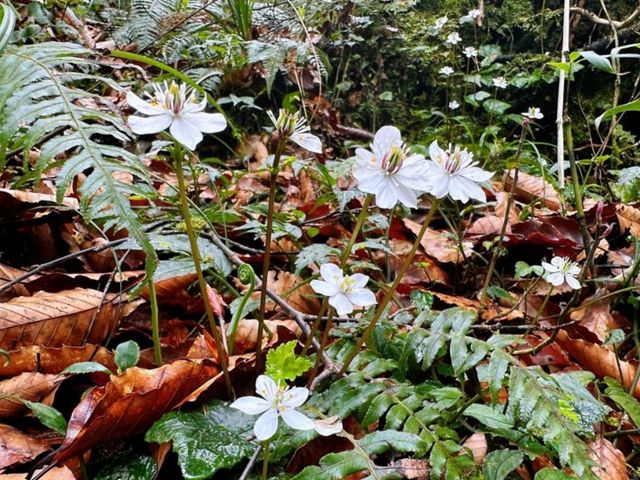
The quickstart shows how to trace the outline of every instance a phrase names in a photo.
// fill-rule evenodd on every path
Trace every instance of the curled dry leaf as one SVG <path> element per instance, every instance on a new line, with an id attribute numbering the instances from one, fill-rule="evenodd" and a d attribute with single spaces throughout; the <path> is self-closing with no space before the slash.
<path id="1" fill-rule="evenodd" d="M 589 298 L 585 300 L 586 306 L 579 307 L 571 312 L 570 317 L 573 320 L 577 320 L 580 322 L 575 326 L 582 331 L 586 330 L 585 339 L 602 343 L 606 340 L 609 332 L 620 327 L 610 311 L 610 305 L 606 301 L 602 301 L 589 304 L 594 298 Z"/>
<path id="2" fill-rule="evenodd" d="M 83 345 L 87 343 L 99 344 L 109 335 L 117 324 L 123 313 L 118 294 L 105 294 L 96 290 L 77 288 L 56 293 L 41 292 L 29 297 L 18 297 L 0 305 L 0 349 L 13 350 L 24 346 L 39 345 L 53 347 L 59 347 L 63 345 Z"/>
<path id="3" fill-rule="evenodd" d="M 277 276 L 273 270 L 268 273 L 268 288 L 285 299 L 289 305 L 303 313 L 312 314 L 317 313 L 320 307 L 320 302 L 317 296 L 308 283 L 303 282 L 301 278 L 294 274 L 287 272 L 279 272 Z M 267 310 L 273 311 L 275 307 L 273 303 L 267 302 Z M 257 290 L 251 297 L 258 299 L 260 294 Z"/>
<path id="4" fill-rule="evenodd" d="M 21 276 L 25 273 L 25 271 L 8 266 L 9 265 L 0 264 L 0 287 L 1 287 Z M 17 284 L 5 291 L 0 293 L 0 301 L 6 301 L 13 297 L 20 296 L 28 296 L 31 294 L 23 284 Z"/>
<path id="5" fill-rule="evenodd" d="M 113 354 L 103 347 L 90 344 L 82 346 L 42 347 L 36 346 L 23 347 L 8 353 L 10 360 L 8 364 L 0 363 L 0 376 L 5 377 L 15 376 L 25 372 L 36 372 L 48 374 L 58 374 L 71 365 L 78 362 L 93 361 L 103 365 L 113 371 L 117 371 L 113 358 Z"/>
<path id="6" fill-rule="evenodd" d="M 0 471 L 11 466 L 32 461 L 39 455 L 50 449 L 47 445 L 39 441 L 8 425 L 0 424 Z"/>
<path id="7" fill-rule="evenodd" d="M 548 208 L 555 211 L 560 210 L 561 203 L 558 195 L 551 185 L 542 178 L 530 175 L 523 172 L 518 172 L 518 178 L 514 190 L 514 194 L 517 199 L 523 202 L 528 203 L 535 200 L 542 200 L 543 204 Z M 504 182 L 506 191 L 511 191 L 514 180 L 514 172 L 510 171 L 505 173 Z"/>
<path id="8" fill-rule="evenodd" d="M 42 476 L 38 477 L 41 480 L 76 480 L 76 478 L 72 471 L 66 466 L 56 467 L 52 468 L 47 471 Z M 26 480 L 33 477 L 31 475 L 24 473 L 18 474 L 5 474 L 0 477 L 3 480 Z M 41 473 L 43 469 L 37 471 L 33 473 L 35 474 Z"/>
<path id="9" fill-rule="evenodd" d="M 291 339 L 300 337 L 301 331 L 296 322 L 292 320 L 286 320 L 282 321 L 274 320 L 265 320 L 266 327 L 273 335 L 267 336 L 263 336 L 264 348 L 286 341 L 284 337 Z M 255 351 L 256 347 L 258 328 L 258 322 L 250 320 L 241 320 L 238 325 L 235 341 L 234 353 L 241 354 L 252 351 Z"/>
<path id="10" fill-rule="evenodd" d="M 510 195 L 506 192 L 496 192 L 496 198 L 495 215 L 503 221 L 507 212 L 507 207 L 509 203 L 509 199 Z M 508 213 L 507 230 L 510 226 L 511 225 L 520 221 L 520 212 L 515 203 L 516 202 L 512 202 Z"/>
<path id="11" fill-rule="evenodd" d="M 428 228 L 421 241 L 421 245 L 427 254 L 432 257 L 443 263 L 459 263 L 465 260 L 473 252 L 473 246 L 471 242 L 465 241 L 457 242 L 452 235 L 447 232 L 442 232 Z M 404 219 L 403 222 L 408 229 L 415 234 L 418 234 L 422 225 L 409 219 Z"/>
<path id="12" fill-rule="evenodd" d="M 627 230 L 636 238 L 640 237 L 640 210 L 631 206 L 622 204 L 618 204 L 616 207 L 616 213 L 621 230 L 624 234 Z"/>
<path id="13" fill-rule="evenodd" d="M 135 367 L 128 369 L 124 374 L 112 377 L 106 385 L 94 388 L 81 400 L 72 413 L 64 442 L 56 454 L 55 461 L 60 462 L 105 441 L 111 442 L 148 429 L 161 415 L 170 410 L 205 382 L 219 373 L 219 369 L 210 361 L 178 360 L 155 369 L 148 370 Z"/>
<path id="14" fill-rule="evenodd" d="M 589 343 L 581 339 L 577 340 L 570 338 L 566 331 L 560 330 L 556 338 L 556 342 L 574 358 L 579 365 L 595 374 L 598 378 L 603 379 L 608 376 L 615 379 L 623 385 L 628 390 L 632 384 L 636 371 L 637 367 L 630 363 L 622 360 L 618 360 L 616 354 L 612 351 L 600 345 Z M 640 398 L 640 384 L 637 384 L 633 393 L 636 398 Z"/>
<path id="15" fill-rule="evenodd" d="M 213 288 L 208 284 L 206 284 L 207 298 L 213 312 L 215 316 L 219 319 L 224 318 L 224 307 L 226 305 L 222 297 L 217 290 Z"/>
<path id="16" fill-rule="evenodd" d="M 627 471 L 625 457 L 623 453 L 618 449 L 608 440 L 599 436 L 595 441 L 589 443 L 589 457 L 597 464 L 592 469 L 597 478 L 601 480 L 628 480 L 629 478 Z"/>
<path id="17" fill-rule="evenodd" d="M 483 462 L 487 452 L 488 448 L 486 438 L 484 433 L 479 432 L 473 434 L 463 443 L 463 447 L 465 447 L 470 450 L 474 461 L 477 465 L 481 465 Z"/>
<path id="18" fill-rule="evenodd" d="M 56 375 L 44 374 L 32 372 L 26 372 L 14 377 L 6 380 L 0 381 L 0 418 L 9 418 L 25 412 L 28 408 L 19 400 L 26 400 L 34 402 L 39 402 L 56 389 L 63 377 Z"/>
<path id="19" fill-rule="evenodd" d="M 501 231 L 504 220 L 494 215 L 488 215 L 475 220 L 465 231 L 465 237 L 482 237 L 492 235 L 498 235 Z M 507 226 L 506 234 L 511 232 L 511 227 Z"/>

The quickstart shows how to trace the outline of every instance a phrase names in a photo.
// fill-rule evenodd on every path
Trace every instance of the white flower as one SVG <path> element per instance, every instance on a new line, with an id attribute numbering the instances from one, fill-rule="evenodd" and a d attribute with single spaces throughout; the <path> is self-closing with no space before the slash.
<path id="1" fill-rule="evenodd" d="M 506 89 L 508 84 L 506 80 L 504 77 L 500 76 L 500 77 L 493 78 L 492 81 L 493 85 L 497 88 Z"/>
<path id="2" fill-rule="evenodd" d="M 527 112 L 523 112 L 522 115 L 527 118 L 532 119 L 542 119 L 544 116 L 541 112 L 540 108 L 534 107 L 530 107 Z"/>
<path id="3" fill-rule="evenodd" d="M 249 396 L 242 397 L 233 402 L 230 406 L 247 414 L 254 415 L 261 414 L 254 426 L 254 434 L 259 441 L 269 440 L 276 432 L 278 427 L 278 419 L 280 416 L 289 427 L 299 430 L 311 430 L 316 428 L 315 422 L 295 409 L 305 403 L 309 395 L 309 390 L 303 387 L 283 388 L 279 387 L 273 379 L 265 375 L 260 375 L 256 381 L 256 392 L 261 397 Z"/>
<path id="4" fill-rule="evenodd" d="M 448 21 L 448 17 L 444 16 L 443 17 L 439 17 L 436 21 L 435 25 L 435 29 L 439 31 L 443 28 Z"/>
<path id="5" fill-rule="evenodd" d="M 483 190 L 478 184 L 489 180 L 494 174 L 477 167 L 477 162 L 473 162 L 473 155 L 465 149 L 461 150 L 457 145 L 451 153 L 451 146 L 448 152 L 440 148 L 436 140 L 429 147 L 430 158 L 428 175 L 432 183 L 431 194 L 438 198 L 442 198 L 449 194 L 452 199 L 465 203 L 471 198 L 482 202 L 486 201 L 486 196 Z"/>
<path id="6" fill-rule="evenodd" d="M 479 17 L 482 13 L 480 9 L 473 9 L 468 12 L 467 16 L 473 19 L 475 19 Z"/>
<path id="7" fill-rule="evenodd" d="M 454 69 L 453 68 L 449 66 L 444 66 L 446 67 L 442 67 L 439 71 L 439 73 L 443 75 L 448 76 L 454 73 Z"/>
<path id="8" fill-rule="evenodd" d="M 289 138 L 298 145 L 303 148 L 314 153 L 322 153 L 322 144 L 320 138 L 310 133 L 310 127 L 307 126 L 305 118 L 300 118 L 298 112 L 292 114 L 281 108 L 277 119 L 271 111 L 266 112 L 280 134 Z"/>
<path id="9" fill-rule="evenodd" d="M 371 151 L 361 148 L 356 149 L 357 160 L 352 169 L 352 174 L 358 182 L 358 187 L 362 192 L 374 194 L 376 205 L 381 208 L 393 208 L 398 201 L 410 208 L 417 208 L 417 197 L 415 191 L 424 192 L 428 190 L 429 183 L 425 175 L 426 167 L 426 161 L 422 155 L 408 155 L 402 141 L 400 132 L 395 126 L 383 126 L 377 132 L 371 145 Z"/>
<path id="10" fill-rule="evenodd" d="M 320 273 L 323 280 L 314 280 L 310 282 L 312 289 L 317 293 L 329 297 L 329 304 L 334 307 L 339 316 L 345 315 L 353 312 L 355 306 L 361 306 L 366 307 L 377 303 L 374 293 L 365 287 L 369 279 L 366 275 L 357 273 L 352 275 L 345 276 L 341 269 L 336 265 L 327 263 L 320 266 Z"/>
<path id="11" fill-rule="evenodd" d="M 134 108 L 148 117 L 142 117 L 133 115 L 128 118 L 129 125 L 134 133 L 141 135 L 158 133 L 168 128 L 172 136 L 179 142 L 191 150 L 195 149 L 198 143 L 202 141 L 203 137 L 202 133 L 215 133 L 224 130 L 227 125 L 224 115 L 217 113 L 205 113 L 206 99 L 198 103 L 194 90 L 188 91 L 186 85 L 173 82 L 168 86 L 166 82 L 162 85 L 155 84 L 153 95 L 147 94 L 151 99 L 147 102 L 129 90 L 127 94 L 127 102 Z"/>
<path id="12" fill-rule="evenodd" d="M 457 45 L 462 39 L 458 32 L 453 32 L 449 34 L 448 34 L 445 42 L 453 45 Z"/>
<path id="13" fill-rule="evenodd" d="M 334 416 L 323 419 L 314 420 L 316 432 L 323 436 L 328 436 L 333 435 L 339 433 L 343 430 L 343 426 L 342 422 L 338 416 Z"/>
<path id="14" fill-rule="evenodd" d="M 455 110 L 459 108 L 460 106 L 459 102 L 455 101 L 457 100 L 451 100 L 448 105 L 451 110 Z"/>
<path id="15" fill-rule="evenodd" d="M 580 274 L 581 270 L 577 263 L 571 261 L 566 257 L 555 256 L 555 257 L 551 259 L 551 263 L 541 262 L 545 272 L 542 277 L 549 283 L 554 286 L 560 286 L 565 283 L 573 289 L 580 289 L 581 285 L 576 277 Z"/>
<path id="16" fill-rule="evenodd" d="M 463 54 L 466 56 L 464 57 L 470 58 L 477 57 L 478 53 L 477 49 L 473 47 L 466 47 L 465 49 L 464 47 Z"/>

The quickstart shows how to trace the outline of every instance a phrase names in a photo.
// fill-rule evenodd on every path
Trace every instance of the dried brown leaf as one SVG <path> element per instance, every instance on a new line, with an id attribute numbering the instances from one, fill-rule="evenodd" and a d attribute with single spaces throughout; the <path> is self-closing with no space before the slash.
<path id="1" fill-rule="evenodd" d="M 542 178 L 530 175 L 523 172 L 519 172 L 517 182 L 515 186 L 514 193 L 516 199 L 528 203 L 532 201 L 541 199 L 546 207 L 556 211 L 560 210 L 561 203 L 558 195 L 551 185 Z M 514 178 L 513 172 L 506 172 L 504 180 L 506 191 L 510 191 L 512 187 Z"/>
<path id="2" fill-rule="evenodd" d="M 50 449 L 47 445 L 34 438 L 30 437 L 22 432 L 8 425 L 0 424 L 0 470 L 15 465 L 30 462 L 42 453 Z"/>
<path id="3" fill-rule="evenodd" d="M 276 277 L 276 274 L 273 270 L 268 273 L 268 287 L 286 300 L 288 304 L 301 312 L 309 314 L 317 313 L 320 307 L 320 302 L 317 296 L 308 283 L 305 283 L 301 278 L 294 274 L 287 272 L 279 272 Z M 267 303 L 267 310 L 272 310 L 276 307 L 271 303 Z M 254 298 L 259 298 L 259 292 L 254 292 Z"/>
<path id="4" fill-rule="evenodd" d="M 579 320 L 578 326 L 583 328 L 595 336 L 597 340 L 601 343 L 605 341 L 609 332 L 620 327 L 610 312 L 610 305 L 605 301 L 590 303 L 593 299 L 591 298 L 584 301 L 587 305 L 576 309 L 571 312 L 570 317 L 573 320 Z"/>
<path id="5" fill-rule="evenodd" d="M 484 433 L 479 432 L 473 434 L 463 443 L 463 447 L 465 447 L 471 451 L 474 462 L 478 465 L 481 465 L 483 462 L 488 450 L 487 441 Z"/>
<path id="6" fill-rule="evenodd" d="M 0 418 L 9 418 L 25 412 L 28 408 L 19 400 L 26 400 L 34 402 L 39 402 L 56 389 L 62 379 L 59 375 L 44 374 L 32 372 L 25 372 L 15 377 L 0 381 Z"/>
<path id="7" fill-rule="evenodd" d="M 625 457 L 623 453 L 618 449 L 607 439 L 600 437 L 594 441 L 589 443 L 589 457 L 597 464 L 592 469 L 597 478 L 601 480 L 628 480 L 629 478 L 627 471 Z"/>
<path id="8" fill-rule="evenodd" d="M 113 354 L 103 347 L 90 344 L 82 346 L 73 346 L 51 347 L 31 346 L 25 347 L 9 352 L 10 361 L 7 365 L 0 361 L 0 376 L 5 377 L 15 376 L 25 372 L 36 372 L 48 374 L 58 374 L 71 365 L 78 362 L 91 361 L 104 365 L 112 371 L 117 371 L 113 358 Z"/>
<path id="9" fill-rule="evenodd" d="M 631 206 L 622 204 L 618 204 L 616 207 L 616 213 L 622 233 L 623 233 L 629 230 L 632 235 L 637 238 L 640 237 L 640 210 Z"/>
<path id="10" fill-rule="evenodd" d="M 473 252 L 473 243 L 466 241 L 457 242 L 451 234 L 445 231 L 439 231 L 428 228 L 421 241 L 421 245 L 427 254 L 432 257 L 443 263 L 459 263 L 465 260 Z M 404 219 L 403 221 L 406 227 L 412 232 L 417 235 L 422 227 L 420 224 L 409 219 Z"/>

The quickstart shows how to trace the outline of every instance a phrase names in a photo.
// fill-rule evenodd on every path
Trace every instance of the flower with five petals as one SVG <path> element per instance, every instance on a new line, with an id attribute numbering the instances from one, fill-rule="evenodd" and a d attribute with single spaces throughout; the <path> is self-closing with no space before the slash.
<path id="1" fill-rule="evenodd" d="M 542 266 L 544 270 L 543 278 L 549 283 L 554 286 L 560 286 L 566 283 L 570 287 L 575 290 L 581 289 L 581 285 L 576 277 L 580 274 L 581 270 L 577 263 L 571 261 L 566 257 L 555 256 L 551 259 L 550 263 L 542 262 Z"/>
<path id="2" fill-rule="evenodd" d="M 415 208 L 417 204 L 417 197 L 415 191 L 424 192 L 429 189 L 426 174 L 426 162 L 422 155 L 409 155 L 402 141 L 400 132 L 395 126 L 384 126 L 376 132 L 370 151 L 359 147 L 356 151 L 356 162 L 353 167 L 352 172 L 358 183 L 358 187 L 361 191 L 375 195 L 375 204 L 381 208 L 392 208 L 399 202 L 410 208 Z"/>
<path id="3" fill-rule="evenodd" d="M 202 133 L 216 133 L 225 129 L 227 125 L 224 115 L 217 113 L 205 113 L 206 99 L 198 103 L 195 91 L 187 89 L 186 85 L 173 82 L 169 86 L 166 82 L 161 85 L 153 84 L 154 93 L 147 102 L 129 90 L 127 94 L 127 103 L 147 117 L 132 115 L 127 119 L 133 132 L 139 135 L 158 133 L 167 129 L 175 139 L 189 149 L 193 151 L 203 138 Z"/>
<path id="4" fill-rule="evenodd" d="M 471 198 L 484 202 L 486 198 L 484 191 L 478 184 L 489 180 L 494 174 L 477 167 L 478 163 L 473 160 L 473 154 L 465 149 L 461 150 L 457 145 L 452 152 L 451 147 L 446 151 L 439 147 L 438 143 L 434 140 L 429 147 L 431 160 L 427 162 L 429 167 L 428 175 L 432 185 L 429 192 L 437 198 L 442 198 L 448 195 L 453 199 L 465 203 Z"/>
<path id="5" fill-rule="evenodd" d="M 366 275 L 357 273 L 352 275 L 344 275 L 343 271 L 336 265 L 328 263 L 320 266 L 320 272 L 322 280 L 313 280 L 310 284 L 312 289 L 317 293 L 329 297 L 329 303 L 336 311 L 339 316 L 345 315 L 353 312 L 356 306 L 364 307 L 376 304 L 377 302 L 374 293 L 365 287 L 369 279 Z"/>

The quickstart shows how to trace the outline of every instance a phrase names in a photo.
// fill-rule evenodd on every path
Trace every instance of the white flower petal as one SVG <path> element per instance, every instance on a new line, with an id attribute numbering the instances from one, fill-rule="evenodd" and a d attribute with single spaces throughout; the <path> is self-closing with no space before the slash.
<path id="1" fill-rule="evenodd" d="M 184 118 L 176 118 L 171 125 L 170 130 L 171 135 L 182 144 L 191 150 L 195 149 L 198 143 L 202 141 L 203 137 L 201 132 Z"/>
<path id="2" fill-rule="evenodd" d="M 196 113 L 191 113 L 184 115 L 184 118 L 193 126 L 203 133 L 215 133 L 220 132 L 226 129 L 227 123 L 224 115 L 217 113 L 212 113 L 198 112 Z"/>
<path id="3" fill-rule="evenodd" d="M 370 151 L 363 148 L 357 148 L 355 152 L 357 159 L 364 162 L 371 163 L 375 163 L 375 155 L 371 152 Z"/>
<path id="4" fill-rule="evenodd" d="M 375 192 L 375 201 L 376 205 L 380 208 L 388 209 L 393 208 L 396 204 L 398 200 L 398 193 L 393 183 L 389 178 L 384 178 L 380 183 L 377 188 Z"/>
<path id="5" fill-rule="evenodd" d="M 294 387 L 289 389 L 283 393 L 282 404 L 287 408 L 295 408 L 300 406 L 305 403 L 308 398 L 310 393 L 308 389 L 303 387 Z"/>
<path id="6" fill-rule="evenodd" d="M 442 161 L 448 157 L 447 153 L 439 147 L 437 140 L 431 143 L 429 147 L 429 153 L 430 157 L 434 162 L 438 163 L 442 163 Z"/>
<path id="7" fill-rule="evenodd" d="M 332 283 L 327 282 L 319 280 L 312 280 L 310 283 L 311 288 L 317 293 L 321 295 L 327 296 L 329 297 L 335 295 L 339 292 L 339 288 Z"/>
<path id="8" fill-rule="evenodd" d="M 365 307 L 377 304 L 376 298 L 374 294 L 371 290 L 367 289 L 355 289 L 351 292 L 346 294 L 350 302 L 355 305 Z"/>
<path id="9" fill-rule="evenodd" d="M 561 256 L 557 256 L 552 258 L 551 263 L 554 266 L 559 269 L 562 269 L 563 265 L 564 267 L 565 262 L 564 258 L 560 257 Z"/>
<path id="10" fill-rule="evenodd" d="M 261 398 L 252 396 L 245 396 L 239 398 L 233 402 L 229 407 L 239 410 L 244 413 L 251 415 L 256 415 L 262 413 L 271 408 L 271 404 L 265 400 Z"/>
<path id="11" fill-rule="evenodd" d="M 279 388 L 275 381 L 270 377 L 266 375 L 260 375 L 256 380 L 255 387 L 256 385 L 256 392 L 266 400 L 272 402 L 276 397 L 279 391 Z"/>
<path id="12" fill-rule="evenodd" d="M 481 187 L 477 183 L 462 176 L 457 176 L 456 180 L 464 191 L 466 196 L 482 202 L 486 202 L 486 195 Z"/>
<path id="13" fill-rule="evenodd" d="M 321 277 L 328 283 L 338 286 L 343 278 L 343 273 L 341 269 L 336 265 L 332 263 L 326 263 L 320 266 L 320 271 Z"/>
<path id="14" fill-rule="evenodd" d="M 373 152 L 379 160 L 395 146 L 398 147 L 402 146 L 401 134 L 400 130 L 394 126 L 383 126 L 375 134 L 372 146 Z"/>
<path id="15" fill-rule="evenodd" d="M 468 167 L 460 172 L 461 175 L 475 182 L 484 182 L 489 180 L 494 174 L 493 172 L 489 172 L 482 169 L 478 167 Z"/>
<path id="16" fill-rule="evenodd" d="M 315 429 L 317 433 L 323 436 L 330 436 L 339 433 L 343 430 L 343 426 L 342 422 L 339 417 L 333 416 L 325 419 L 321 419 L 315 420 Z"/>
<path id="17" fill-rule="evenodd" d="M 577 290 L 581 288 L 581 286 L 579 282 L 574 276 L 567 274 L 565 276 L 565 280 L 568 285 L 573 289 Z"/>
<path id="18" fill-rule="evenodd" d="M 352 173 L 357 182 L 358 189 L 366 193 L 375 193 L 382 182 L 386 180 L 386 175 L 380 167 L 368 165 L 361 165 L 355 164 L 352 170 Z"/>
<path id="19" fill-rule="evenodd" d="M 260 416 L 256 422 L 254 426 L 254 433 L 256 437 L 259 441 L 265 441 L 271 438 L 276 433 L 278 425 L 278 412 L 274 409 L 270 409 Z"/>
<path id="20" fill-rule="evenodd" d="M 354 285 L 353 287 L 354 289 L 359 288 L 363 288 L 368 282 L 370 278 L 366 275 L 360 273 L 356 273 L 350 276 L 353 281 L 354 281 Z"/>
<path id="21" fill-rule="evenodd" d="M 554 286 L 559 286 L 563 284 L 565 280 L 564 275 L 562 272 L 556 272 L 546 275 L 545 280 L 549 283 Z"/>
<path id="22" fill-rule="evenodd" d="M 353 312 L 353 306 L 346 295 L 342 293 L 337 294 L 329 298 L 329 303 L 336 311 L 339 316 L 345 315 Z"/>
<path id="23" fill-rule="evenodd" d="M 409 208 L 417 208 L 417 199 L 416 195 L 413 190 L 398 182 L 395 187 L 399 201 L 403 204 Z"/>
<path id="24" fill-rule="evenodd" d="M 135 109 L 141 113 L 148 115 L 157 115 L 167 113 L 164 109 L 159 106 L 154 106 L 148 102 L 144 100 L 133 92 L 129 91 L 126 96 L 127 103 Z"/>
<path id="25" fill-rule="evenodd" d="M 290 139 L 301 147 L 311 152 L 321 154 L 322 152 L 322 143 L 319 137 L 309 133 L 295 133 L 290 136 Z"/>
<path id="26" fill-rule="evenodd" d="M 541 264 L 544 270 L 549 273 L 553 273 L 558 271 L 557 267 L 549 263 L 543 261 Z"/>
<path id="27" fill-rule="evenodd" d="M 465 189 L 459 178 L 453 175 L 450 179 L 448 187 L 448 192 L 452 199 L 460 201 L 465 204 L 469 199 Z"/>
<path id="28" fill-rule="evenodd" d="M 171 115 L 167 113 L 148 117 L 141 117 L 133 115 L 128 117 L 128 122 L 133 132 L 139 135 L 152 134 L 158 133 L 165 130 L 170 126 L 173 119 Z"/>
<path id="29" fill-rule="evenodd" d="M 303 414 L 294 409 L 287 409 L 283 411 L 282 410 L 281 415 L 286 424 L 290 427 L 297 430 L 311 430 L 315 428 L 315 422 Z"/>

